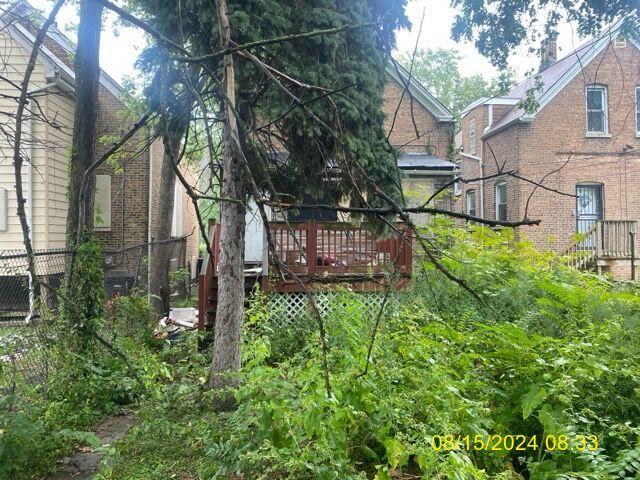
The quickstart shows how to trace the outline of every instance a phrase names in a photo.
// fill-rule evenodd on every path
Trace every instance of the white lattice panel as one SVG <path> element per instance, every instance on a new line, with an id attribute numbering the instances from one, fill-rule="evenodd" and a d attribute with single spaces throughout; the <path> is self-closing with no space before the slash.
<path id="1" fill-rule="evenodd" d="M 379 292 L 359 293 L 315 292 L 313 297 L 320 314 L 324 317 L 328 315 L 343 313 L 346 308 L 350 309 L 353 314 L 371 316 L 376 315 L 384 298 L 384 294 Z M 300 292 L 293 293 L 271 293 L 268 298 L 268 311 L 274 326 L 279 327 L 285 326 L 301 316 L 308 314 L 309 308 L 307 294 Z M 397 305 L 397 300 L 393 296 L 388 302 L 386 309 L 391 312 Z"/>

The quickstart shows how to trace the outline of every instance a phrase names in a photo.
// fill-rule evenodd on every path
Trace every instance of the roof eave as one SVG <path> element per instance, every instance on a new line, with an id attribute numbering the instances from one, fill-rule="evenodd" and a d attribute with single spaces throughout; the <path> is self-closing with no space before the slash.
<path id="1" fill-rule="evenodd" d="M 66 77 L 68 82 L 75 87 L 75 72 L 43 44 L 40 47 L 40 54 L 45 58 Z M 102 69 L 100 69 L 100 84 L 111 93 L 118 98 L 127 92 Z M 16 22 L 11 22 L 4 25 L 14 30 L 32 45 L 35 43 L 35 37 L 22 25 Z M 66 51 L 69 52 L 67 43 L 59 45 Z M 54 41 L 59 42 L 55 38 Z"/>
<path id="2" fill-rule="evenodd" d="M 386 72 L 400 84 L 404 86 L 408 86 L 409 93 L 423 106 L 440 122 L 453 122 L 454 118 L 453 114 L 418 82 L 404 70 L 404 68 L 392 60 L 387 63 Z"/>
<path id="3" fill-rule="evenodd" d="M 516 118 L 487 132 L 481 136 L 481 139 L 486 139 L 514 125 L 518 124 L 522 124 L 531 123 L 534 119 L 534 114 L 530 114 L 528 115 L 524 115 Z"/>

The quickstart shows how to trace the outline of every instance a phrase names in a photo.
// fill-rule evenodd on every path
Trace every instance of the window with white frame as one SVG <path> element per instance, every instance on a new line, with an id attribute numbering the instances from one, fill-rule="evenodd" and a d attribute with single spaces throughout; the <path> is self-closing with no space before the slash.
<path id="1" fill-rule="evenodd" d="M 171 236 L 176 237 L 182 236 L 182 217 L 183 205 L 182 201 L 184 188 L 182 184 L 176 178 L 174 189 L 174 203 L 172 219 L 172 223 Z"/>
<path id="2" fill-rule="evenodd" d="M 471 154 L 475 154 L 476 152 L 476 131 L 475 120 L 470 120 L 469 125 L 469 149 L 468 153 Z"/>
<path id="3" fill-rule="evenodd" d="M 586 88 L 586 101 L 587 123 L 587 133 L 605 134 L 608 133 L 608 117 L 607 94 L 607 90 L 605 86 L 599 85 L 593 85 Z"/>
<path id="4" fill-rule="evenodd" d="M 460 196 L 462 193 L 462 183 L 460 180 L 461 176 L 457 173 L 453 175 L 454 184 L 453 182 L 453 192 L 454 196 Z"/>
<path id="5" fill-rule="evenodd" d="M 468 190 L 466 193 L 466 211 L 467 215 L 476 217 L 476 197 L 475 190 L 471 189 L 473 190 Z"/>
<path id="6" fill-rule="evenodd" d="M 0 189 L 0 232 L 3 232 L 7 230 L 7 189 Z"/>
<path id="7" fill-rule="evenodd" d="M 101 231 L 107 231 L 111 229 L 111 175 L 96 175 L 96 187 L 94 207 L 94 215 L 95 229 Z"/>
<path id="8" fill-rule="evenodd" d="M 636 124 L 636 135 L 640 137 L 640 86 L 637 86 L 635 90 L 635 104 Z"/>
<path id="9" fill-rule="evenodd" d="M 627 46 L 627 40 L 626 36 L 622 35 L 618 35 L 614 40 L 614 47 L 621 48 L 623 48 Z"/>
<path id="10" fill-rule="evenodd" d="M 496 220 L 501 221 L 507 221 L 507 186 L 505 182 L 501 182 L 495 185 L 495 216 Z"/>

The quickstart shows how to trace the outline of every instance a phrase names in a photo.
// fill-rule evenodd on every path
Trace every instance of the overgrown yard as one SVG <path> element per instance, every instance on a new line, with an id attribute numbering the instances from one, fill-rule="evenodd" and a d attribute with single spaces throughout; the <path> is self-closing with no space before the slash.
<path id="1" fill-rule="evenodd" d="M 96 440 L 81 432 L 102 416 L 128 403 L 138 409 L 139 423 L 119 442 L 104 448 L 100 479 L 165 479 L 170 478 L 281 479 L 589 479 L 640 478 L 640 368 L 640 299 L 635 285 L 615 283 L 563 267 L 558 258 L 536 252 L 525 243 L 516 243 L 508 232 L 495 233 L 479 227 L 470 232 L 439 227 L 443 261 L 480 299 L 431 270 L 415 280 L 412 290 L 396 294 L 377 331 L 367 374 L 363 374 L 376 315 L 360 315 L 357 295 L 345 292 L 339 308 L 326 318 L 331 396 L 326 394 L 318 333 L 312 320 L 301 318 L 290 328 L 276 329 L 262 302 L 256 300 L 245 318 L 242 383 L 235 393 L 238 408 L 232 413 L 214 414 L 207 382 L 209 355 L 198 353 L 196 335 L 186 335 L 172 345 L 156 344 L 141 332 L 135 342 L 129 337 L 116 338 L 116 344 L 126 352 L 145 388 L 132 379 L 127 367 L 106 353 L 83 371 L 61 369 L 46 396 L 36 390 L 3 398 L 0 414 L 0 474 L 7 478 L 39 478 L 75 445 Z M 112 321 L 129 323 L 146 318 L 144 301 L 124 298 Z"/>

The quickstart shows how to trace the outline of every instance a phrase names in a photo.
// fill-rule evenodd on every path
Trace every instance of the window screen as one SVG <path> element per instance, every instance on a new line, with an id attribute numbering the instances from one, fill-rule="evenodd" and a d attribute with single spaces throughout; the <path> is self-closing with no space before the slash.
<path id="1" fill-rule="evenodd" d="M 96 175 L 96 189 L 94 209 L 95 230 L 110 230 L 111 226 L 111 175 Z"/>

